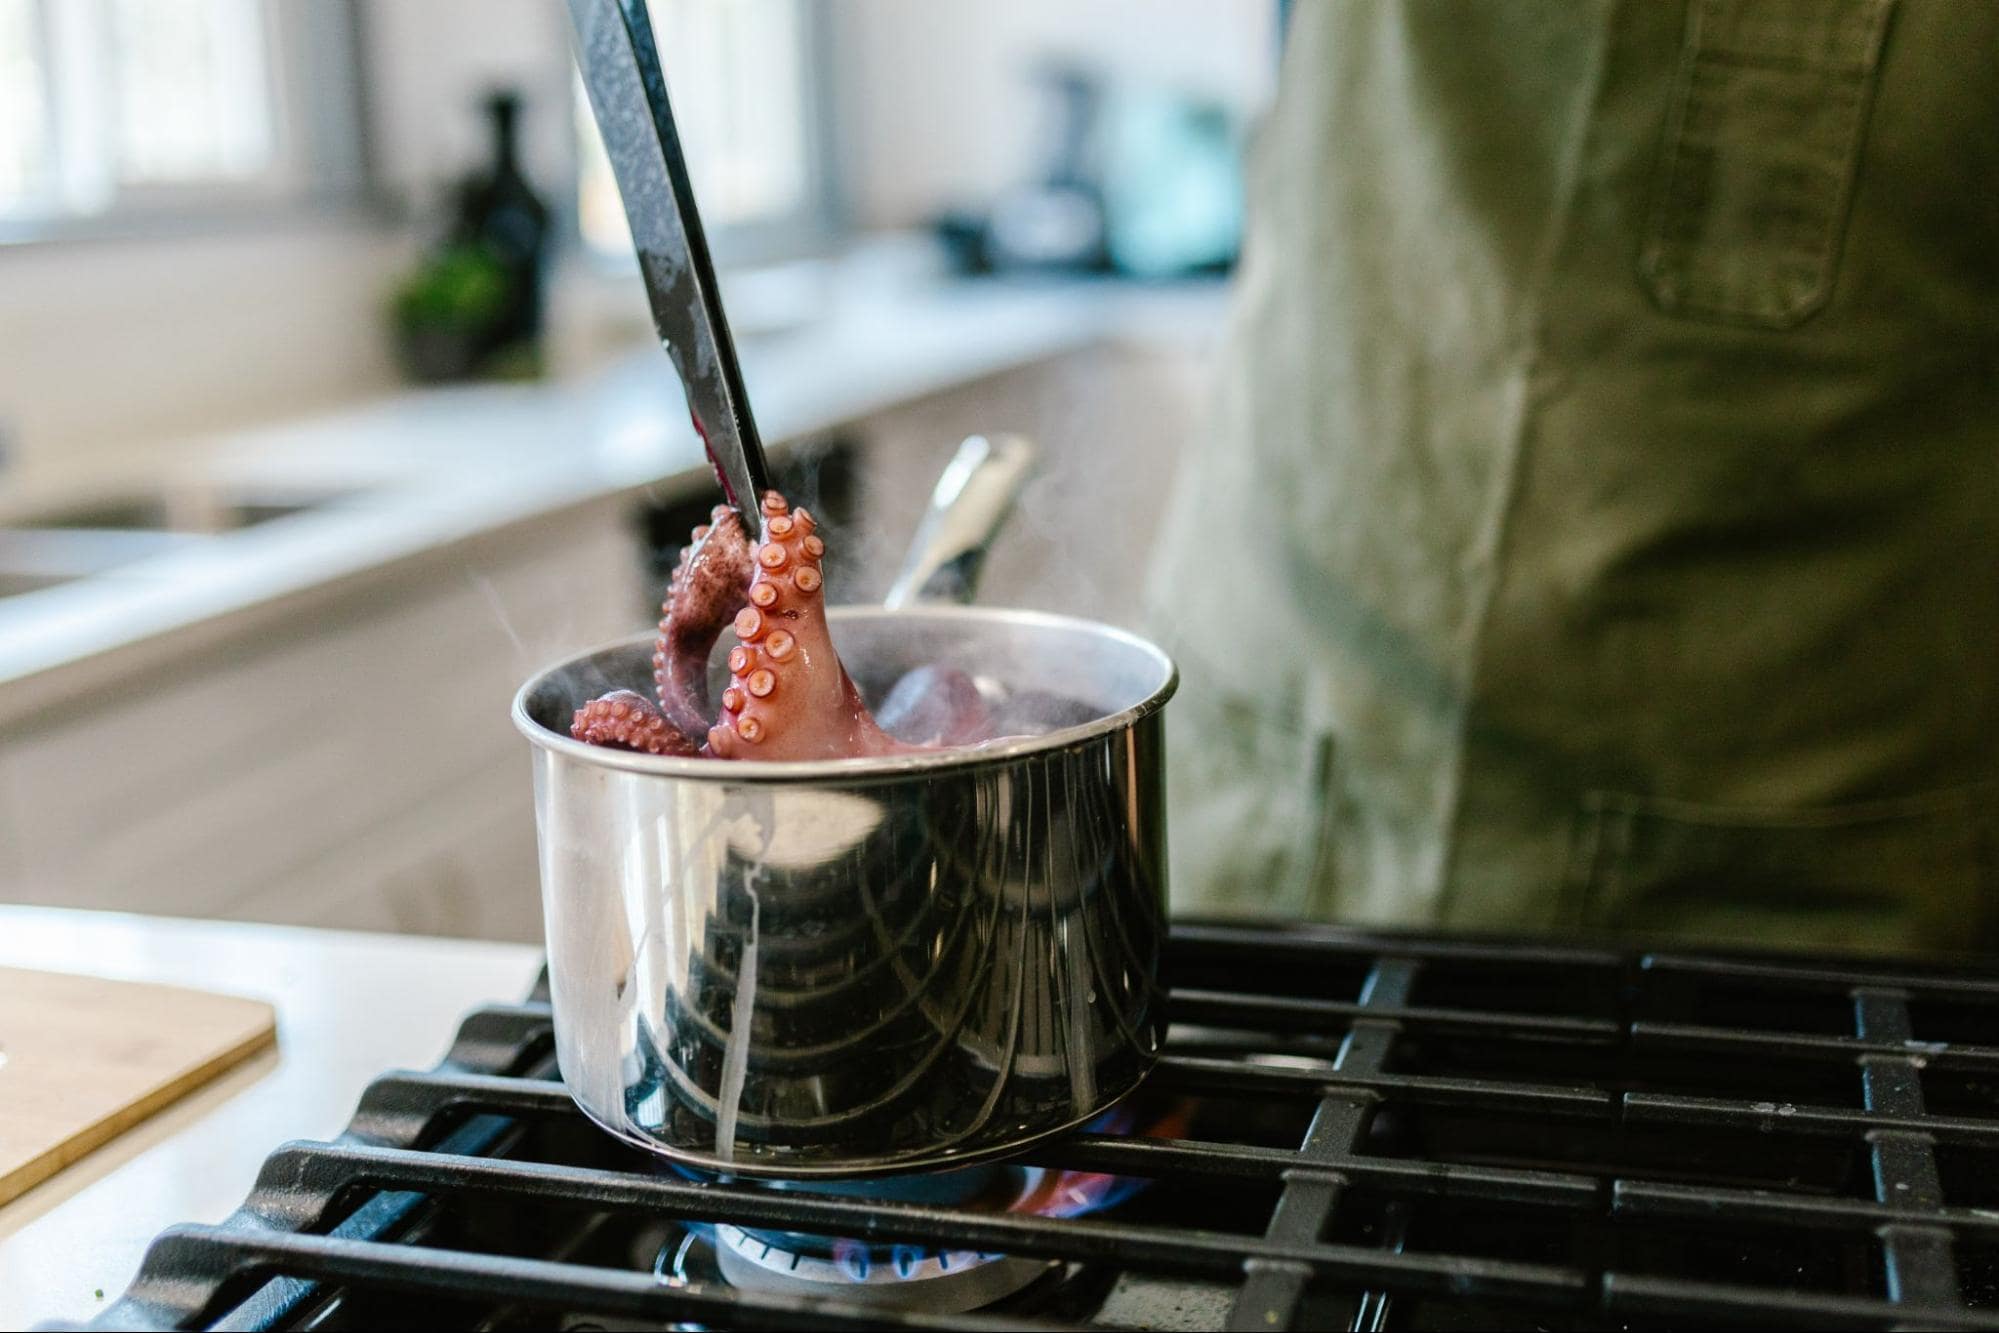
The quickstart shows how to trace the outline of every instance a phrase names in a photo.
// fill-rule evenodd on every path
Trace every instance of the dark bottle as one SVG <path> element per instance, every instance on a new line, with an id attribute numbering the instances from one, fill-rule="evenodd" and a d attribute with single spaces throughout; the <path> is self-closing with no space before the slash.
<path id="1" fill-rule="evenodd" d="M 489 95 L 483 104 L 490 120 L 493 154 L 490 170 L 469 176 L 460 186 L 450 237 L 452 248 L 484 251 L 502 276 L 505 287 L 481 339 L 482 361 L 498 353 L 533 352 L 542 328 L 544 274 L 548 255 L 550 211 L 523 174 L 519 161 L 518 130 L 522 102 L 518 93 L 501 89 Z"/>

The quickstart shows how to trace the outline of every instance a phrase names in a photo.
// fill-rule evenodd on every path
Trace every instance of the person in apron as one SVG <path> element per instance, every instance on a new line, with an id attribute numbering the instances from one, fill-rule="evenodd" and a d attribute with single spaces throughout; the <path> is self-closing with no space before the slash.
<path id="1" fill-rule="evenodd" d="M 1251 156 L 1250 221 L 1213 430 L 1185 458 L 1147 594 L 1152 624 L 1184 673 L 1168 723 L 1174 911 L 1856 950 L 1961 950 L 1993 942 L 1998 914 L 1989 868 L 1999 736 L 1999 44 L 1999 4 L 1876 0 L 1330 1 L 1295 6 L 1277 100 Z"/>

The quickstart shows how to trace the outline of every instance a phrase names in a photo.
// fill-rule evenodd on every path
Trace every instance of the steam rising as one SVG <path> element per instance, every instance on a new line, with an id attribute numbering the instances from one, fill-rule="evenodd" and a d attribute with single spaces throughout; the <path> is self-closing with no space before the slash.
<path id="1" fill-rule="evenodd" d="M 1157 465 L 1134 469 L 1135 446 L 1113 434 L 1133 424 L 1112 421 L 1116 401 L 1130 401 L 1135 390 L 1106 393 L 1105 378 L 1134 372 L 1125 354 L 1106 348 L 1026 371 L 1032 419 L 1061 425 L 1043 437 L 1042 461 L 992 548 L 978 602 L 982 605 L 1046 610 L 1113 624 L 1138 624 L 1146 559 L 1176 451 L 1162 440 Z M 1125 664 L 1121 671 L 1105 671 L 1105 642 L 1091 635 L 1069 644 L 1073 657 L 1051 654 L 1048 634 L 995 632 L 992 624 L 942 619 L 918 629 L 861 632 L 862 621 L 836 622 L 834 636 L 844 662 L 885 731 L 918 745 L 936 741 L 937 718 L 953 689 L 947 678 L 969 679 L 990 716 L 990 737 L 1039 736 L 1088 723 L 1137 703 L 1163 684 L 1155 660 Z M 819 515 L 828 546 L 828 605 L 865 604 L 876 600 L 892 581 L 927 502 L 929 485 L 956 441 L 950 427 L 916 408 L 913 420 L 896 419 L 871 434 L 862 457 L 840 447 L 789 450 L 778 482 L 789 498 Z M 533 712 L 542 724 L 565 734 L 574 707 L 614 689 L 653 691 L 648 649 L 601 654 L 569 663 L 541 685 Z M 734 635 L 725 631 L 710 662 L 710 699 L 719 699 Z M 485 592 L 518 648 L 520 641 L 489 586 Z M 995 390 L 1000 399 L 1018 396 L 1009 376 Z M 1156 395 L 1170 415 L 1172 392 Z M 840 521 L 858 510 L 869 522 Z M 962 635 L 955 640 L 939 626 L 948 624 Z"/>
<path id="2" fill-rule="evenodd" d="M 853 544 L 867 601 L 887 589 L 923 511 L 931 486 L 963 433 L 1022 430 L 1039 444 L 1040 461 L 990 552 L 977 600 L 980 605 L 1051 611 L 1129 628 L 1143 624 L 1143 585 L 1182 443 L 1197 406 L 1189 385 L 1199 379 L 1156 352 L 1101 345 L 996 378 L 974 393 L 970 410 L 947 398 L 935 413 L 919 408 L 893 416 L 871 435 L 863 513 L 876 530 Z"/>

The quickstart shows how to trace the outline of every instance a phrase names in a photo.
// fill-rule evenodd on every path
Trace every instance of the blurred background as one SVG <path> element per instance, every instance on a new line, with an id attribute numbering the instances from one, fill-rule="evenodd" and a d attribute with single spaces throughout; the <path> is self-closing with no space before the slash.
<path id="1" fill-rule="evenodd" d="M 669 367 L 656 348 L 619 204 L 578 87 L 558 0 L 0 0 L 0 901 L 517 939 L 539 936 L 526 751 L 505 716 L 518 681 L 552 659 L 645 626 L 685 534 L 715 497 Z M 1282 23 L 1277 0 L 1018 0 L 1002 6 L 896 0 L 653 0 L 655 29 L 759 419 L 791 493 L 829 520 L 837 597 L 880 596 L 942 467 L 965 434 L 1019 430 L 1041 443 L 1044 464 L 990 565 L 984 599 L 1135 623 L 1145 558 L 1181 444 L 1198 426 L 1240 233 L 1243 146 L 1274 84 Z"/>

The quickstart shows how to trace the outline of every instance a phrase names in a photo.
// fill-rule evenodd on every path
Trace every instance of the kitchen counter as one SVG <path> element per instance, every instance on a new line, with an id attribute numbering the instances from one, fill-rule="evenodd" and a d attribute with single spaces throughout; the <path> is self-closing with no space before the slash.
<path id="1" fill-rule="evenodd" d="M 179 1222 L 218 1222 L 242 1203 L 265 1156 L 287 1139 L 332 1137 L 346 1124 L 366 1083 L 391 1067 L 427 1068 L 441 1058 L 463 1013 L 482 1002 L 516 1000 L 532 986 L 541 952 L 530 946 L 0 906 L 0 964 L 229 991 L 270 1001 L 278 1010 L 279 1046 L 143 1123 L 0 1210 L 0 1328 L 24 1328 L 52 1318 L 86 1319 L 127 1285 L 147 1245 L 161 1229 Z"/>
<path id="2" fill-rule="evenodd" d="M 666 359 L 623 324 L 598 355 L 551 382 L 425 390 L 216 440 L 156 445 L 148 458 L 30 456 L 0 481 L 0 588 L 9 545 L 151 536 L 89 530 L 108 516 L 164 521 L 173 548 L 62 586 L 0 599 L 0 902 L 189 918 L 532 942 L 541 928 L 527 750 L 508 713 L 519 683 L 551 662 L 639 630 L 657 600 L 656 542 L 638 523 L 713 486 Z M 800 276 L 797 301 L 751 307 L 741 329 L 745 367 L 772 452 L 833 460 L 825 501 L 841 508 L 843 596 L 877 596 L 957 442 L 974 431 L 1021 430 L 1042 443 L 1042 465 L 984 573 L 985 600 L 1137 626 L 1146 561 L 1175 463 L 1192 432 L 1224 286 L 908 278 L 837 265 Z"/>
<path id="3" fill-rule="evenodd" d="M 657 350 L 643 345 L 575 381 L 417 391 L 317 418 L 124 458 L 93 454 L 84 477 L 75 463 L 9 476 L 0 487 L 0 520 L 97 494 L 173 482 L 299 486 L 356 491 L 310 512 L 193 543 L 110 573 L 0 601 L 0 725 L 40 716 L 143 677 L 149 669 L 312 609 L 315 599 L 351 594 L 357 582 L 401 577 L 423 562 L 462 558 L 471 545 L 595 504 L 607 521 L 632 495 L 705 485 L 706 463 L 668 366 Z M 743 338 L 742 356 L 763 434 L 775 450 L 889 407 L 1118 338 L 1205 337 L 1218 323 L 1225 289 L 1215 282 L 1154 288 L 1099 282 L 873 282 L 864 270 L 842 275 L 836 266 L 796 325 Z"/>

